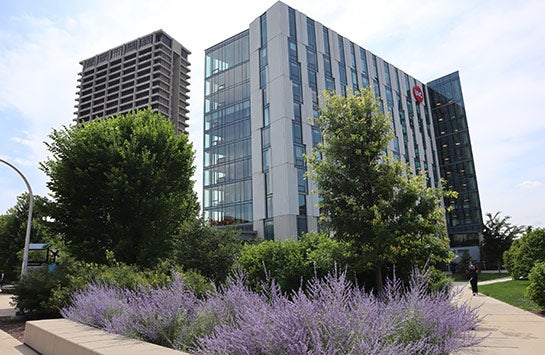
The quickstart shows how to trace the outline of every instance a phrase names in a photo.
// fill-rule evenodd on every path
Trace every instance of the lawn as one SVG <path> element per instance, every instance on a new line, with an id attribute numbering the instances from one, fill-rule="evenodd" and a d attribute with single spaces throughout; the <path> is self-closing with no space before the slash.
<path id="1" fill-rule="evenodd" d="M 511 276 L 507 273 L 479 273 L 478 276 L 478 280 L 481 281 L 485 281 L 492 280 L 500 278 L 510 277 Z M 450 275 L 447 276 L 451 277 L 455 282 L 467 282 L 468 280 L 467 275 L 463 274 L 454 274 Z"/>
<path id="2" fill-rule="evenodd" d="M 510 281 L 484 285 L 479 285 L 479 292 L 519 308 L 533 312 L 538 312 L 542 309 L 538 305 L 526 297 L 525 292 L 529 282 L 528 280 L 514 280 Z"/>

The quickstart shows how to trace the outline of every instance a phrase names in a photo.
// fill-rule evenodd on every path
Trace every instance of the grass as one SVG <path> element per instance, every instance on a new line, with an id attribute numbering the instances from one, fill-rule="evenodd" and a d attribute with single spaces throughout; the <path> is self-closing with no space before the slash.
<path id="1" fill-rule="evenodd" d="M 514 280 L 510 281 L 484 285 L 479 285 L 479 292 L 519 308 L 536 313 L 542 311 L 538 305 L 526 297 L 525 294 L 526 289 L 529 284 L 529 280 Z"/>
<path id="2" fill-rule="evenodd" d="M 478 278 L 479 281 L 485 281 L 492 280 L 500 278 L 510 277 L 511 276 L 507 273 L 479 273 Z M 451 277 L 455 282 L 466 282 L 469 280 L 468 279 L 467 275 L 463 274 L 453 274 L 447 276 Z"/>

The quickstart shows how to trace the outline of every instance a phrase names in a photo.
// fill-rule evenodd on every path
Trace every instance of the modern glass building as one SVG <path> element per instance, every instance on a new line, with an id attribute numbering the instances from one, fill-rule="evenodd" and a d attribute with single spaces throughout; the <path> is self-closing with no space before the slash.
<path id="1" fill-rule="evenodd" d="M 217 225 L 228 225 L 236 223 L 246 232 L 253 232 L 251 118 L 249 31 L 245 31 L 211 48 L 206 51 L 204 122 L 204 187 L 203 200 L 205 217 Z"/>
<path id="2" fill-rule="evenodd" d="M 189 68 L 190 64 L 188 58 L 190 52 L 178 42 L 163 31 L 159 30 L 82 61 L 82 72 L 79 73 L 76 112 L 76 123 L 82 123 L 97 118 L 109 117 L 118 113 L 124 113 L 149 107 L 171 119 L 175 126 L 178 133 L 186 131 L 188 118 Z"/>
<path id="3" fill-rule="evenodd" d="M 459 74 L 456 72 L 428 83 L 434 127 L 439 155 L 439 165 L 441 176 L 446 180 L 448 189 L 458 192 L 458 199 L 446 199 L 445 205 L 451 209 L 445 214 L 451 247 L 475 247 L 479 245 L 483 228 L 481 208 L 470 138 Z"/>
<path id="4" fill-rule="evenodd" d="M 312 119 L 319 114 L 320 94 L 325 90 L 334 90 L 341 95 L 370 86 L 380 99 L 382 110 L 390 115 L 395 135 L 388 149 L 396 157 L 409 164 L 415 173 L 423 171 L 427 174 L 429 186 L 437 186 L 442 176 L 440 166 L 441 146 L 437 146 L 432 111 L 437 102 L 430 100 L 427 85 L 327 27 L 281 2 L 277 2 L 263 14 L 252 22 L 247 30 L 211 47 L 205 52 L 204 177 L 203 209 L 205 217 L 217 225 L 239 224 L 246 233 L 272 240 L 295 238 L 304 232 L 318 229 L 318 196 L 310 192 L 315 188 L 314 182 L 304 179 L 307 168 L 303 156 L 323 139 Z M 478 223 L 481 209 L 473 220 Z"/>

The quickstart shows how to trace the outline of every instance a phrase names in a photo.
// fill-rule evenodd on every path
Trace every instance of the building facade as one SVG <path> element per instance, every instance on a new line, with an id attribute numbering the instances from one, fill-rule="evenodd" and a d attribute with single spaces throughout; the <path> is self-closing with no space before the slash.
<path id="1" fill-rule="evenodd" d="M 483 229 L 482 215 L 478 188 L 472 151 L 469 131 L 458 71 L 428 83 L 436 142 L 438 149 L 440 174 L 445 181 L 448 189 L 458 192 L 458 197 L 454 199 L 446 199 L 445 204 L 449 209 L 446 214 L 446 221 L 451 247 L 468 249 L 472 256 L 476 256 Z"/>
<path id="2" fill-rule="evenodd" d="M 190 52 L 183 46 L 163 31 L 159 30 L 129 42 L 80 62 L 83 70 L 79 73 L 76 112 L 76 123 L 83 123 L 93 119 L 106 117 L 149 107 L 153 110 L 171 119 L 175 126 L 178 133 L 186 131 L 188 118 L 189 68 L 190 64 L 188 58 Z"/>
<path id="3" fill-rule="evenodd" d="M 388 149 L 397 158 L 409 164 L 415 172 L 426 172 L 429 186 L 439 186 L 441 174 L 428 89 L 423 83 L 332 30 L 281 2 L 278 2 L 250 24 L 249 29 L 205 50 L 204 158 L 203 205 L 204 217 L 219 225 L 238 224 L 244 232 L 271 240 L 295 238 L 302 233 L 317 229 L 319 213 L 317 206 L 319 197 L 311 192 L 316 188 L 313 181 L 304 179 L 307 168 L 302 154 L 308 154 L 322 139 L 319 129 L 313 123 L 312 117 L 319 115 L 320 92 L 331 89 L 344 96 L 348 90 L 356 91 L 364 87 L 371 87 L 380 99 L 382 110 L 390 115 L 395 135 Z"/>

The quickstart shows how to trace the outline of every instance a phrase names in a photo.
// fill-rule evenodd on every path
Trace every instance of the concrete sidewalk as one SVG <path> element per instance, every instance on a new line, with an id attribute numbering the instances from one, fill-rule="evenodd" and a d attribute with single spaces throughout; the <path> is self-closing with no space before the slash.
<path id="1" fill-rule="evenodd" d="M 481 294 L 473 296 L 468 283 L 455 283 L 455 287 L 462 288 L 462 292 L 458 297 L 457 302 L 467 302 L 473 307 L 478 307 L 478 314 L 483 319 L 476 331 L 479 337 L 488 336 L 480 345 L 459 352 L 455 354 L 484 354 L 505 355 L 510 354 L 540 355 L 545 354 L 545 318 Z M 479 286 L 491 283 L 509 281 L 509 278 L 480 282 Z"/>
<path id="2" fill-rule="evenodd" d="M 14 307 L 10 305 L 11 298 L 12 294 L 0 293 L 0 317 L 8 316 L 12 316 L 15 315 L 15 311 Z"/>
<path id="3" fill-rule="evenodd" d="M 38 355 L 38 353 L 11 336 L 11 335 L 1 330 L 0 331 L 0 354 L 5 355 Z M 11 294 L 0 293 L 0 317 L 10 316 L 14 316 L 16 312 L 15 308 L 10 305 L 11 298 Z"/>

